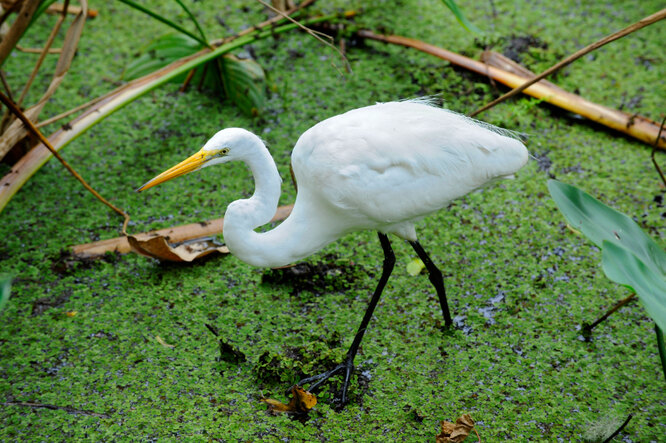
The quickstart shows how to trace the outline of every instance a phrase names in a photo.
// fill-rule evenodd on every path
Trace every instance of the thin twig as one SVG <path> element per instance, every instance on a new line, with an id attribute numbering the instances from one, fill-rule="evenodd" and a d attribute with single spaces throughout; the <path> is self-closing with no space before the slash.
<path id="1" fill-rule="evenodd" d="M 605 37 L 578 51 L 529 80 L 505 94 L 468 115 L 473 117 L 507 99 L 521 92 L 535 83 L 590 52 L 595 50 L 604 45 L 627 35 L 665 18 L 666 18 L 666 9 L 663 9 L 658 12 L 647 17 L 617 32 Z"/>
<path id="2" fill-rule="evenodd" d="M 75 113 L 91 106 L 107 98 L 107 97 L 103 95 L 76 107 L 62 113 L 40 122 L 35 125 L 38 129 L 39 128 L 46 126 L 56 121 L 66 117 Z"/>
<path id="3" fill-rule="evenodd" d="M 44 50 L 44 48 L 30 48 L 24 47 L 20 45 L 16 45 L 16 49 L 21 52 L 28 53 L 37 54 L 41 54 Z M 48 54 L 59 54 L 63 51 L 62 50 L 61 48 L 49 48 L 48 50 Z"/>
<path id="4" fill-rule="evenodd" d="M 191 69 L 188 73 L 184 81 L 179 90 L 181 92 L 185 92 L 189 84 L 194 76 L 196 69 Z"/>
<path id="5" fill-rule="evenodd" d="M 59 154 L 45 137 L 23 113 L 16 105 L 13 101 L 9 100 L 7 96 L 0 92 L 0 101 L 7 106 L 16 117 L 21 120 L 27 129 L 40 140 L 43 145 L 47 147 L 51 152 L 76 179 L 90 192 L 103 203 L 117 213 L 124 217 L 124 222 L 122 228 L 122 233 L 126 235 L 126 228 L 130 219 L 129 215 L 109 202 L 90 186 Z"/>
<path id="6" fill-rule="evenodd" d="M 22 91 L 16 104 L 20 107 L 38 72 L 56 36 L 59 32 L 66 17 L 69 4 L 69 0 L 66 0 L 62 12 L 59 17 L 49 36 L 40 56 L 34 67 L 32 72 Z"/>
<path id="7" fill-rule="evenodd" d="M 0 80 L 2 83 L 9 98 L 13 101 L 13 97 L 12 95 L 10 86 L 8 84 L 3 70 L 0 70 Z"/>
<path id="8" fill-rule="evenodd" d="M 3 405 L 8 406 L 16 406 L 29 407 L 35 409 L 40 409 L 61 410 L 65 411 L 71 414 L 78 414 L 97 417 L 102 418 L 111 418 L 109 414 L 98 413 L 93 411 L 77 409 L 70 406 L 60 406 L 56 405 L 39 403 L 29 402 L 11 402 L 4 402 Z"/>
<path id="9" fill-rule="evenodd" d="M 215 40 L 209 43 L 209 47 L 217 47 L 242 36 L 271 25 L 285 18 L 277 14 L 275 17 L 248 28 L 238 33 L 233 36 Z M 285 12 L 285 14 L 290 15 L 314 3 L 317 0 L 305 0 L 299 5 Z M 180 88 L 180 92 L 184 92 L 186 90 L 194 75 L 196 70 L 192 70 L 188 74 Z M 207 63 L 203 69 L 203 73 L 200 81 L 199 90 L 205 78 L 206 71 L 208 67 Z"/>
<path id="10" fill-rule="evenodd" d="M 633 416 L 634 415 L 630 414 L 629 415 L 623 424 L 611 435 L 606 439 L 602 442 L 604 443 L 608 443 L 612 441 L 626 426 L 632 418 Z"/>
<path id="11" fill-rule="evenodd" d="M 633 293 L 627 297 L 619 302 L 602 316 L 590 325 L 586 324 L 583 325 L 583 335 L 586 339 L 590 337 L 593 329 L 599 324 L 605 320 L 616 311 L 631 301 L 636 297 L 636 293 Z"/>
<path id="12" fill-rule="evenodd" d="M 333 39 L 332 37 L 320 32 L 311 29 L 303 25 L 289 16 L 288 14 L 270 5 L 262 0 L 256 0 L 256 1 L 280 15 L 295 24 L 300 28 L 325 45 L 331 48 L 339 54 L 345 65 L 347 72 L 351 72 L 351 66 L 345 56 L 338 47 L 331 43 Z M 322 36 L 330 39 L 329 41 L 325 40 Z"/>
<path id="13" fill-rule="evenodd" d="M 660 167 L 655 158 L 655 154 L 658 148 L 658 143 L 661 137 L 662 132 L 664 128 L 664 124 L 666 123 L 666 115 L 661 123 L 658 135 L 656 138 L 653 149 L 652 148 L 651 158 L 654 165 L 666 188 L 666 179 Z"/>
<path id="14" fill-rule="evenodd" d="M 245 35 L 274 24 L 283 19 L 283 16 L 276 15 L 270 19 L 248 28 L 232 36 L 214 40 L 211 44 L 215 47 L 219 46 L 232 40 L 236 39 Z M 296 12 L 309 6 L 317 0 L 305 0 L 297 6 L 285 12 L 288 15 L 292 15 Z"/>

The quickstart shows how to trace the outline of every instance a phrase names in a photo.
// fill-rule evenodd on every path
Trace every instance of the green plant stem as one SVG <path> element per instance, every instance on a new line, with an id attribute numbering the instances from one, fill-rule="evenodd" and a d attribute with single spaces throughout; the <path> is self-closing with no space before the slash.
<path id="1" fill-rule="evenodd" d="M 139 4 L 138 4 L 131 0 L 119 0 L 120 2 L 125 4 L 135 9 L 148 15 L 172 28 L 190 37 L 208 48 L 210 45 L 207 41 L 198 36 L 179 25 L 146 8 Z"/>
<path id="2" fill-rule="evenodd" d="M 190 19 L 194 24 L 203 40 L 207 42 L 208 42 L 208 40 L 203 30 L 194 16 L 190 10 L 183 4 L 181 0 L 175 0 L 181 7 L 183 9 Z M 206 43 L 206 46 L 211 47 L 210 43 Z"/>
<path id="3" fill-rule="evenodd" d="M 657 337 L 657 341 L 662 368 L 664 375 L 666 381 L 666 346 L 664 342 L 664 336 L 663 332 L 659 327 L 659 326 L 655 324 L 655 330 Z"/>
<path id="4" fill-rule="evenodd" d="M 627 297 L 619 302 L 602 316 L 590 325 L 586 324 L 583 324 L 583 336 L 587 339 L 591 336 L 592 330 L 599 324 L 607 319 L 611 315 L 616 311 L 628 303 L 636 297 L 636 293 L 633 293 Z"/>

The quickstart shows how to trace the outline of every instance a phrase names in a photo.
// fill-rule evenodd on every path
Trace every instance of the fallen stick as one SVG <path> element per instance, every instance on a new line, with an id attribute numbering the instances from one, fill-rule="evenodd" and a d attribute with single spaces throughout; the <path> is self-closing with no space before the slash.
<path id="1" fill-rule="evenodd" d="M 666 134 L 661 135 L 656 143 L 660 128 L 658 124 L 642 116 L 630 114 L 591 102 L 575 94 L 551 87 L 542 80 L 524 89 L 524 93 L 548 103 L 578 114 L 598 123 L 626 134 L 651 145 L 666 150 Z M 513 88 L 520 86 L 530 78 L 518 75 L 421 41 L 401 36 L 376 34 L 367 30 L 361 30 L 356 33 L 359 37 L 413 48 L 446 60 L 456 65 L 485 76 Z"/>
<path id="2" fill-rule="evenodd" d="M 137 234 L 132 236 L 139 240 L 146 240 L 156 236 L 164 236 L 172 243 L 177 243 L 197 238 L 211 236 L 222 233 L 224 219 L 221 218 L 208 221 L 183 225 Z M 122 254 L 130 253 L 132 249 L 126 236 L 109 239 L 85 244 L 76 245 L 71 248 L 72 255 L 77 258 L 84 259 L 98 258 L 108 252 L 116 252 Z M 277 221 L 284 220 L 291 212 L 293 205 L 279 206 L 276 213 L 271 221 Z"/>

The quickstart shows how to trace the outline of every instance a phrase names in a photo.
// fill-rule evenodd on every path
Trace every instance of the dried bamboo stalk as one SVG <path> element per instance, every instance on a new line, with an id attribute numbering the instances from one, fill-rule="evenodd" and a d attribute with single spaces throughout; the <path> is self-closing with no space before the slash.
<path id="1" fill-rule="evenodd" d="M 596 122 L 631 136 L 650 145 L 666 150 L 666 134 L 662 134 L 656 143 L 660 128 L 658 124 L 642 116 L 630 114 L 591 102 L 575 94 L 552 88 L 540 81 L 522 91 L 528 95 L 540 99 L 548 103 L 578 114 Z M 491 78 L 512 88 L 522 85 L 528 78 L 520 75 L 514 74 L 424 42 L 402 36 L 374 34 L 372 31 L 362 30 L 357 34 L 364 38 L 413 48 L 443 59 L 469 70 Z"/>
<path id="2" fill-rule="evenodd" d="M 216 235 L 222 233 L 224 219 L 220 218 L 203 222 L 183 225 L 137 234 L 132 236 L 140 240 L 145 240 L 157 236 L 164 236 L 172 243 L 177 243 L 197 238 Z M 95 258 L 103 255 L 108 252 L 117 252 L 123 254 L 129 253 L 132 250 L 126 236 L 90 243 L 78 245 L 71 247 L 71 251 L 74 256 L 81 259 L 86 259 Z M 291 212 L 293 205 L 279 206 L 276 213 L 271 222 L 280 221 L 285 219 Z"/>

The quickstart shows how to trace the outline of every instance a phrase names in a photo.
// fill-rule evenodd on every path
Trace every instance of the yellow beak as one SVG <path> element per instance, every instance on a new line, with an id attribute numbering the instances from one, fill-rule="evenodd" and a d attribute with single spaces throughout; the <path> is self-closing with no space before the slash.
<path id="1" fill-rule="evenodd" d="M 174 166 L 158 175 L 137 189 L 137 193 L 182 175 L 192 172 L 201 168 L 206 161 L 210 158 L 211 155 L 201 150 L 200 151 Z"/>

